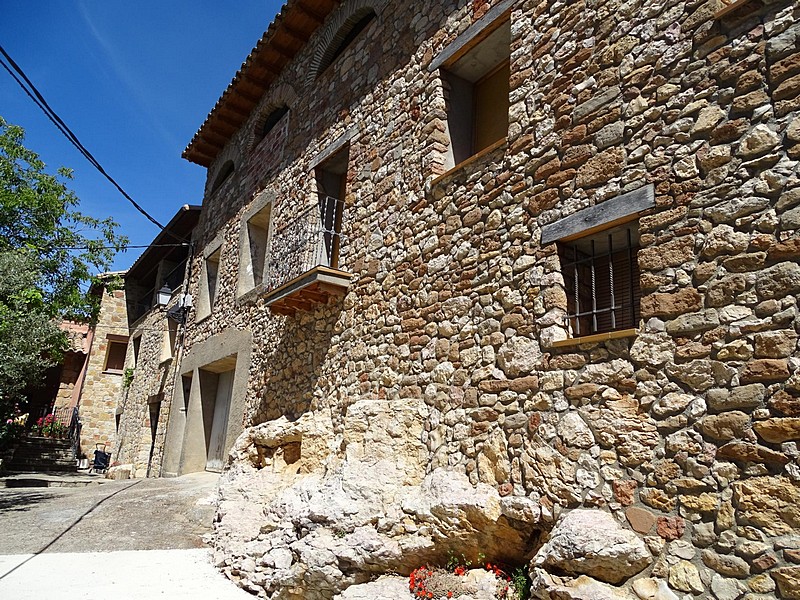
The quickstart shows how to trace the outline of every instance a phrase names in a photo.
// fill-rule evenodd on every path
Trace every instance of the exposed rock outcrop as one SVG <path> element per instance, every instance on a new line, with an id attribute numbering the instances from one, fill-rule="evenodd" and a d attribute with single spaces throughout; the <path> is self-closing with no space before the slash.
<path id="1" fill-rule="evenodd" d="M 618 524 L 610 514 L 596 510 L 578 509 L 568 513 L 558 521 L 552 531 L 548 540 L 535 556 L 534 565 L 554 568 L 560 572 L 588 575 L 602 581 L 615 584 L 625 580 L 638 573 L 653 561 L 650 553 L 640 538 L 634 533 Z"/>
<path id="2" fill-rule="evenodd" d="M 492 560 L 515 560 L 529 552 L 531 538 L 537 531 L 541 513 L 537 499 L 529 497 L 501 497 L 496 489 L 484 484 L 472 485 L 463 473 L 439 468 L 425 476 L 424 447 L 419 440 L 426 407 L 421 401 L 360 401 L 348 407 L 342 435 L 335 436 L 324 419 L 308 417 L 291 423 L 283 419 L 251 428 L 241 436 L 232 452 L 232 466 L 223 479 L 215 542 L 221 567 L 250 591 L 265 590 L 269 598 L 330 598 L 353 584 L 360 584 L 386 572 L 408 573 L 421 564 L 445 561 L 449 550 L 460 554 L 465 549 L 478 549 Z M 324 430 L 339 441 L 336 451 L 321 442 Z M 321 452 L 330 451 L 321 461 Z"/>

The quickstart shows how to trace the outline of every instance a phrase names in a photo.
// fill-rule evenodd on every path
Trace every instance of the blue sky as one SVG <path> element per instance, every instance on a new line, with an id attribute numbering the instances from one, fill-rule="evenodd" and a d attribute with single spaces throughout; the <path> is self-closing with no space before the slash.
<path id="1" fill-rule="evenodd" d="M 141 0 L 137 2 L 104 1 L 0 0 L 0 42 L 84 145 L 133 198 L 162 223 L 167 223 L 182 204 L 201 204 L 206 170 L 181 158 L 181 153 L 282 5 L 278 0 L 238 0 L 231 2 L 204 0 Z M 81 199 L 81 211 L 99 218 L 113 217 L 132 244 L 149 244 L 158 229 L 146 220 L 100 175 L 58 131 L 4 70 L 0 70 L 0 116 L 26 130 L 25 145 L 39 154 L 52 174 L 60 165 L 73 169 L 75 177 L 70 186 Z M 113 269 L 129 268 L 142 250 L 132 249 L 117 256 Z"/>

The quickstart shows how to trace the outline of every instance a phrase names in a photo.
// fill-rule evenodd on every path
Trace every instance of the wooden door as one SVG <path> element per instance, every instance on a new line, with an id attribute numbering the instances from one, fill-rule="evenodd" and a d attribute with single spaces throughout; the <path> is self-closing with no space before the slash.
<path id="1" fill-rule="evenodd" d="M 211 432 L 209 441 L 206 470 L 218 472 L 222 470 L 224 462 L 225 443 L 234 372 L 230 370 L 219 374 L 218 379 Z"/>

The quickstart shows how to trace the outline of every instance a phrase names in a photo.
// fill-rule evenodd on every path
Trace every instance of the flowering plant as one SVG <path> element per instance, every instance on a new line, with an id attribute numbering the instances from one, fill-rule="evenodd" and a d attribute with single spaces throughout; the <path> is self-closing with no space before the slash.
<path id="1" fill-rule="evenodd" d="M 46 437 L 57 438 L 61 438 L 65 437 L 67 433 L 67 429 L 65 425 L 56 420 L 54 415 L 51 413 L 43 417 L 39 418 L 34 426 L 33 431 L 39 435 Z"/>
<path id="2" fill-rule="evenodd" d="M 414 598 L 433 599 L 457 598 L 464 595 L 470 596 L 476 593 L 476 587 L 467 581 L 468 565 L 460 564 L 453 565 L 451 561 L 447 569 L 427 566 L 418 567 L 409 575 L 409 588 Z M 516 590 L 517 585 L 512 586 L 512 579 L 497 564 L 485 563 L 485 570 L 493 574 L 497 582 L 495 597 L 499 600 L 521 600 L 526 590 Z"/>
<path id="3" fill-rule="evenodd" d="M 0 450 L 9 446 L 23 434 L 28 414 L 19 414 L 19 408 L 15 406 L 16 414 L 8 418 L 4 422 L 0 422 Z"/>

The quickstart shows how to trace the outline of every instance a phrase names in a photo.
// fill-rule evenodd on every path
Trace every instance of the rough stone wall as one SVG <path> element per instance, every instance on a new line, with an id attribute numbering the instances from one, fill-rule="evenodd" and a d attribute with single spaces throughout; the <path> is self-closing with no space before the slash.
<path id="1" fill-rule="evenodd" d="M 120 389 L 116 399 L 115 408 L 119 418 L 119 424 L 112 459 L 116 470 L 123 470 L 127 476 L 136 478 L 149 476 L 154 477 L 160 476 L 167 428 L 172 401 L 175 379 L 175 354 L 178 350 L 179 338 L 175 338 L 176 344 L 171 350 L 171 355 L 166 349 L 169 345 L 166 311 L 178 303 L 181 287 L 173 293 L 168 307 L 154 307 L 135 323 L 131 330 L 126 365 L 134 367 L 134 375 L 129 387 Z M 160 402 L 155 438 L 153 440 L 150 406 L 152 402 Z M 140 341 L 138 355 L 134 361 L 134 342 L 137 337 Z"/>
<path id="2" fill-rule="evenodd" d="M 550 553 L 538 565 L 632 587 L 640 598 L 656 597 L 656 589 L 722 598 L 798 597 L 800 391 L 797 296 L 800 291 L 800 181 L 797 167 L 800 156 L 800 8 L 790 2 L 751 3 L 722 19 L 714 19 L 717 2 L 595 0 L 580 2 L 517 2 L 512 15 L 510 118 L 507 144 L 441 179 L 446 147 L 446 92 L 437 73 L 426 70 L 431 59 L 493 3 L 381 3 L 377 21 L 316 81 L 305 80 L 317 36 L 284 72 L 280 82 L 296 86 L 280 168 L 251 164 L 249 139 L 257 110 L 209 170 L 209 182 L 226 159 L 235 159 L 238 172 L 206 199 L 199 231 L 200 247 L 219 235 L 223 240 L 217 305 L 211 317 L 189 328 L 187 346 L 227 328 L 252 329 L 254 340 L 246 425 L 328 409 L 337 428 L 348 405 L 363 398 L 422 399 L 431 408 L 421 437 L 430 452 L 429 470 L 446 466 L 497 488 L 501 495 L 538 497 L 550 521 L 581 507 L 607 512 L 643 538 L 651 555 L 639 577 L 620 580 Z M 310 164 L 317 153 L 352 127 L 341 265 L 355 276 L 346 298 L 295 318 L 276 317 L 258 300 L 235 298 L 239 215 L 262 189 L 275 192 L 274 228 L 314 199 Z M 639 219 L 642 319 L 637 336 L 565 347 L 552 345 L 563 338 L 566 301 L 555 245 L 541 246 L 541 227 L 651 182 L 657 206 Z M 191 288 L 196 295 L 200 257 L 193 263 Z"/>
<path id="3" fill-rule="evenodd" d="M 103 290 L 100 311 L 88 360 L 85 379 L 81 390 L 79 410 L 82 425 L 81 432 L 81 451 L 91 459 L 97 443 L 107 444 L 107 450 L 113 446 L 115 433 L 115 408 L 122 381 L 122 374 L 104 371 L 108 344 L 108 335 L 126 336 L 128 332 L 127 311 L 124 290 L 116 290 L 110 294 Z"/>

